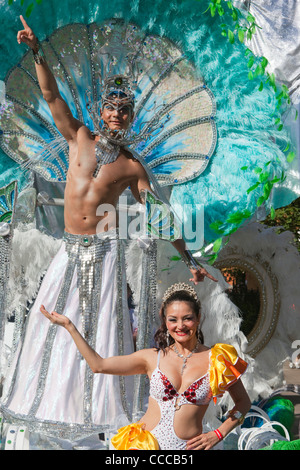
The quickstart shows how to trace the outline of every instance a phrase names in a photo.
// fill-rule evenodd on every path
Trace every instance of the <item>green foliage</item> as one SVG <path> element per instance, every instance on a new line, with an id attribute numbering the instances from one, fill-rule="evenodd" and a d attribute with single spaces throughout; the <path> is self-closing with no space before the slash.
<path id="1" fill-rule="evenodd" d="M 253 16 L 249 11 L 245 14 L 233 5 L 233 2 L 225 0 L 210 0 L 206 12 L 209 11 L 212 17 L 218 14 L 223 20 L 221 27 L 221 35 L 228 40 L 233 45 L 237 39 L 242 44 L 245 40 L 250 41 L 258 26 Z M 286 107 L 292 105 L 286 85 L 277 86 L 275 75 L 266 71 L 268 64 L 268 59 L 264 57 L 258 57 L 247 47 L 244 54 L 247 59 L 248 75 L 248 80 L 260 79 L 258 90 L 262 91 L 267 83 L 274 91 L 276 99 L 276 109 L 274 117 L 274 123 L 280 132 L 284 126 L 281 119 L 283 111 Z M 218 253 L 229 240 L 229 236 L 239 228 L 247 218 L 251 216 L 250 211 L 236 211 L 229 215 L 225 222 L 220 221 L 216 221 L 210 225 L 210 228 L 215 231 L 217 235 L 222 236 L 214 242 L 213 249 L 213 253 L 208 256 L 208 262 L 212 263 L 218 258 Z M 275 183 L 281 183 L 286 179 L 283 171 L 280 177 L 274 176 L 268 168 L 271 161 L 265 164 L 263 168 L 259 167 L 252 169 L 245 166 L 240 169 L 243 171 L 253 171 L 257 176 L 257 182 L 247 189 L 247 195 L 256 190 L 259 196 L 256 203 L 258 208 L 265 203 L 269 198 Z M 287 155 L 287 163 L 292 162 L 295 157 L 295 151 L 289 151 L 289 143 L 284 151 Z M 274 221 L 278 220 L 278 213 L 272 206 L 270 210 L 269 220 Z M 225 13 L 231 17 L 230 26 L 225 22 L 226 16 Z M 295 112 L 295 120 L 299 116 Z M 286 214 L 283 218 L 286 224 Z M 228 223 L 232 228 L 227 229 Z M 298 228 L 298 239 L 299 237 L 299 226 Z"/>
<path id="2" fill-rule="evenodd" d="M 30 3 L 26 2 L 26 0 L 19 0 L 21 6 L 24 7 L 25 7 L 25 14 L 24 14 L 26 18 L 29 18 L 36 4 L 41 4 L 43 0 L 40 0 L 30 1 Z M 9 6 L 13 4 L 14 0 L 8 0 L 8 4 Z"/>
<path id="3" fill-rule="evenodd" d="M 229 40 L 232 45 L 237 40 L 243 44 L 245 40 L 250 41 L 253 35 L 259 27 L 256 22 L 254 17 L 249 11 L 245 14 L 233 5 L 233 2 L 225 0 L 210 0 L 205 14 L 208 10 L 213 18 L 217 13 L 221 18 L 227 13 L 231 17 L 233 26 L 229 26 L 225 21 L 221 24 L 221 35 Z M 276 83 L 275 75 L 266 71 L 268 60 L 264 57 L 256 57 L 248 47 L 245 52 L 245 56 L 249 58 L 247 65 L 249 70 L 248 75 L 248 80 L 253 80 L 259 77 L 261 78 L 258 90 L 263 91 L 265 84 L 269 84 L 273 89 L 276 95 L 277 105 L 277 114 L 274 118 L 279 131 L 283 129 L 283 124 L 281 120 L 281 110 L 283 106 L 291 105 L 291 102 L 286 84 L 279 87 Z"/>
<path id="4" fill-rule="evenodd" d="M 287 206 L 273 210 L 269 216 L 262 222 L 265 225 L 272 227 L 278 227 L 277 234 L 281 233 L 285 231 L 289 231 L 294 234 L 294 244 L 300 252 L 300 197 Z"/>

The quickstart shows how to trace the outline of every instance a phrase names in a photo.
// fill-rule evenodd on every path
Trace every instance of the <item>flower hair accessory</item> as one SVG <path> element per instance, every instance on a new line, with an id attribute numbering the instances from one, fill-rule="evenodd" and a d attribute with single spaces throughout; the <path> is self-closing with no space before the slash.
<path id="1" fill-rule="evenodd" d="M 169 287 L 166 291 L 163 297 L 163 303 L 165 303 L 172 294 L 176 292 L 183 291 L 187 293 L 197 301 L 199 300 L 196 292 L 194 288 L 191 286 L 185 283 L 176 283 Z"/>

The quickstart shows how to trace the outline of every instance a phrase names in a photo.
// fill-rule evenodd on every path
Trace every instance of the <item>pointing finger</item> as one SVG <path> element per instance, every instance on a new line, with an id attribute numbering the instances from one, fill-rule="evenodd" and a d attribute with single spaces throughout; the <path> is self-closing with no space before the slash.
<path id="1" fill-rule="evenodd" d="M 22 15 L 20 15 L 20 19 L 25 29 L 30 29 L 28 25 Z"/>

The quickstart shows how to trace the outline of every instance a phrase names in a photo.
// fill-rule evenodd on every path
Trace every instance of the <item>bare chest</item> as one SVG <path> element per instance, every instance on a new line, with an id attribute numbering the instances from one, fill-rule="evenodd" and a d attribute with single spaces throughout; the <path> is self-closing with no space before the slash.
<path id="1" fill-rule="evenodd" d="M 115 153 L 105 152 L 105 149 L 98 152 L 97 142 L 91 139 L 83 139 L 78 141 L 77 145 L 70 149 L 70 153 L 68 177 L 68 181 L 79 181 L 83 184 L 90 184 L 104 188 L 108 188 L 112 185 L 121 189 L 125 189 L 135 177 L 134 165 L 132 164 L 133 160 L 130 154 L 126 150 L 120 149 L 116 149 Z"/>

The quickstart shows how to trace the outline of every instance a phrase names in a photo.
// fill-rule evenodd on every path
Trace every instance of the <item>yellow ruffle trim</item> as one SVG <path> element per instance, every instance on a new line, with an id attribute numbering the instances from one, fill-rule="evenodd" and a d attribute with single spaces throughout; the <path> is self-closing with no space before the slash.
<path id="1" fill-rule="evenodd" d="M 236 349 L 230 345 L 218 343 L 211 349 L 209 377 L 214 402 L 216 403 L 217 397 L 221 397 L 228 388 L 231 385 L 237 381 L 247 368 L 248 364 L 238 356 Z"/>
<path id="2" fill-rule="evenodd" d="M 112 445 L 118 450 L 159 450 L 159 447 L 157 439 L 150 432 L 145 430 L 143 423 L 133 423 L 119 429 L 117 434 L 111 439 Z"/>

